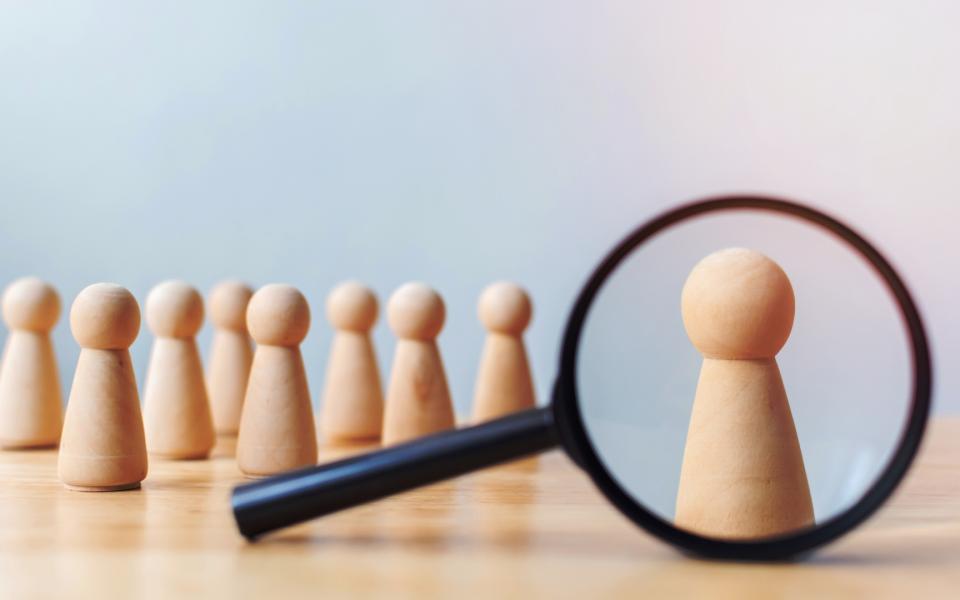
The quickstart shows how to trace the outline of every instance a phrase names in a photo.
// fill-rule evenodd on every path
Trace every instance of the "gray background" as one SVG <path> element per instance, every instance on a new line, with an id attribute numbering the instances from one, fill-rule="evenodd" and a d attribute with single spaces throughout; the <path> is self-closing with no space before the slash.
<path id="1" fill-rule="evenodd" d="M 960 53 L 960 5 L 947 1 L 754 2 L 337 2 L 65 3 L 5 2 L 0 10 L 0 282 L 33 273 L 57 284 L 67 305 L 85 284 L 107 280 L 127 285 L 142 301 L 153 283 L 180 277 L 206 290 L 221 277 L 242 277 L 256 284 L 284 281 L 302 288 L 314 306 L 314 327 L 303 348 L 313 391 L 319 393 L 330 334 L 321 305 L 330 286 L 347 277 L 368 281 L 384 299 L 400 282 L 419 278 L 437 287 L 447 299 L 449 318 L 441 342 L 457 407 L 467 411 L 483 334 L 475 316 L 476 296 L 487 282 L 505 277 L 525 283 L 535 297 L 536 317 L 527 337 L 541 399 L 553 380 L 559 335 L 571 300 L 599 256 L 634 224 L 677 201 L 729 191 L 760 191 L 802 198 L 850 220 L 891 254 L 917 292 L 939 357 L 938 410 L 957 412 L 957 370 L 950 368 L 960 340 L 955 321 L 959 246 L 956 242 L 960 95 L 955 59 Z M 55 333 L 67 387 L 77 350 L 63 322 Z M 381 322 L 376 339 L 385 371 L 393 342 Z M 142 377 L 151 338 L 145 330 L 133 350 Z"/>

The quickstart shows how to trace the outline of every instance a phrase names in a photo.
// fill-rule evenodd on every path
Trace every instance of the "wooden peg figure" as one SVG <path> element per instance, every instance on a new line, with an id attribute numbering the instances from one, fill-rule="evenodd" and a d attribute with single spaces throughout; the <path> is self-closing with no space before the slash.
<path id="1" fill-rule="evenodd" d="M 357 282 L 346 282 L 336 287 L 329 296 L 327 302 L 327 315 L 335 330 L 327 367 L 321 417 L 321 430 L 326 441 L 335 444 L 380 440 L 383 421 L 383 397 L 379 371 L 370 332 L 377 318 L 378 307 L 377 298 L 370 289 Z"/>
<path id="2" fill-rule="evenodd" d="M 245 283 L 233 281 L 219 283 L 211 292 L 208 299 L 208 312 L 215 328 L 213 336 L 206 380 L 216 434 L 233 437 L 238 433 L 243 403 L 253 357 L 253 350 L 246 322 L 246 311 L 253 292 Z"/>
<path id="3" fill-rule="evenodd" d="M 202 364 L 195 338 L 203 322 L 203 300 L 195 288 L 181 281 L 166 281 L 155 286 L 148 295 L 146 302 L 146 317 L 148 326 L 155 336 L 144 388 L 144 413 L 147 447 L 150 454 L 168 459 L 198 459 L 207 457 L 214 446 L 215 440 L 211 414 L 203 376 Z"/>
<path id="4" fill-rule="evenodd" d="M 138 488 L 147 473 L 147 456 L 144 432 L 135 377 L 128 349 L 136 338 L 140 327 L 140 312 L 136 300 L 129 291 L 115 284 L 99 283 L 85 288 L 74 301 L 70 315 L 71 330 L 81 349 L 65 414 L 63 431 L 58 458 L 58 471 L 61 481 L 69 488 L 85 491 L 112 491 Z"/>
<path id="5" fill-rule="evenodd" d="M 448 385 L 436 339 L 444 324 L 445 308 L 442 298 L 436 291 L 421 283 L 408 283 L 397 289 L 388 302 L 388 323 L 398 339 L 385 404 L 383 439 L 384 446 L 395 444 L 454 427 L 455 419 Z"/>
<path id="6" fill-rule="evenodd" d="M 478 312 L 480 320 L 488 332 L 482 354 L 476 382 L 473 415 L 474 422 L 482 422 L 535 406 L 535 396 L 529 364 L 522 336 L 531 319 L 532 308 L 529 296 L 520 286 L 507 282 L 497 282 L 487 287 L 481 295 L 478 305 Z"/>
<path id="7" fill-rule="evenodd" d="M 17 280 L 9 285 L 3 295 L 2 310 L 9 332 L 0 369 L 0 447 L 7 449 L 53 447 L 59 443 L 62 425 L 62 397 L 56 360 L 50 334 L 59 317 L 61 307 L 59 295 L 52 286 L 36 278 L 29 277 Z"/>
<path id="8" fill-rule="evenodd" d="M 788 339 L 793 324 L 795 307 L 793 290 L 787 275 L 774 261 L 755 251 L 735 247 L 710 254 L 694 267 L 682 291 L 682 317 L 689 339 L 704 357 L 687 436 L 676 505 L 676 525 L 700 534 L 725 539 L 754 539 L 789 533 L 814 524 L 812 503 L 797 434 L 775 356 Z"/>
<path id="9" fill-rule="evenodd" d="M 310 325 L 310 311 L 307 301 L 299 291 L 288 285 L 270 284 L 257 291 L 250 300 L 247 310 L 247 322 L 250 333 L 257 345 L 244 402 L 237 445 L 237 459 L 240 470 L 248 477 L 263 477 L 296 468 L 316 464 L 318 456 L 316 433 L 307 379 L 299 346 L 306 336 Z"/>

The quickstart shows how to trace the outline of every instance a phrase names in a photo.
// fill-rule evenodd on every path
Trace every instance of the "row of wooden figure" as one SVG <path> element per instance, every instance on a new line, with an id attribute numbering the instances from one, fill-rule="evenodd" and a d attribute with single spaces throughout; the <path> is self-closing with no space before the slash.
<path id="1" fill-rule="evenodd" d="M 204 319 L 204 301 L 196 289 L 181 281 L 167 281 L 152 289 L 146 301 L 146 321 L 155 338 L 144 387 L 143 415 L 129 351 L 140 330 L 140 309 L 134 296 L 122 286 L 100 282 L 81 290 L 70 310 L 70 328 L 81 349 L 65 413 L 50 334 L 60 315 L 60 298 L 52 286 L 33 277 L 12 282 L 2 297 L 3 316 L 10 331 L 0 370 L 0 445 L 5 448 L 59 447 L 58 473 L 66 487 L 94 492 L 137 488 L 147 473 L 147 454 L 169 459 L 199 459 L 209 456 L 217 435 L 237 435 L 237 459 L 240 470 L 249 477 L 261 477 L 317 463 L 318 451 L 310 393 L 299 347 L 310 327 L 310 309 L 304 295 L 289 285 L 269 284 L 255 292 L 240 282 L 222 282 L 211 291 L 206 306 L 215 329 L 207 371 L 204 375 L 195 337 Z M 389 384 L 384 398 L 370 332 L 379 314 L 375 293 L 356 281 L 337 286 L 327 298 L 327 314 L 335 330 L 327 370 L 320 421 L 323 435 L 328 443 L 398 443 L 455 426 L 455 415 L 436 339 L 445 321 L 445 305 L 438 292 L 421 283 L 402 285 L 388 301 L 388 323 L 398 338 Z M 477 379 L 473 420 L 482 421 L 535 405 L 534 391 L 522 336 L 531 316 L 531 303 L 524 289 L 501 281 L 486 288 L 479 301 L 479 315 L 488 332 Z"/>

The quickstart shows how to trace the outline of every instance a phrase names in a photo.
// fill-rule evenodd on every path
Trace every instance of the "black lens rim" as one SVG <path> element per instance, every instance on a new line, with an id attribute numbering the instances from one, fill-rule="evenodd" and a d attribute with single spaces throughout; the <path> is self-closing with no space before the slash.
<path id="1" fill-rule="evenodd" d="M 562 343 L 560 369 L 553 395 L 553 405 L 564 448 L 579 465 L 585 469 L 601 492 L 627 517 L 655 536 L 686 551 L 710 558 L 738 560 L 782 560 L 797 557 L 838 538 L 862 523 L 886 501 L 902 480 L 916 456 L 925 432 L 931 405 L 932 367 L 928 341 L 920 314 L 904 282 L 888 260 L 870 243 L 847 225 L 820 211 L 794 201 L 765 196 L 733 195 L 710 198 L 682 205 L 659 215 L 636 229 L 619 243 L 603 260 L 584 285 L 569 316 Z M 852 507 L 810 529 L 787 535 L 755 541 L 729 541 L 706 537 L 678 528 L 649 511 L 626 492 L 606 469 L 586 431 L 577 399 L 576 365 L 581 333 L 592 302 L 608 277 L 633 250 L 663 230 L 679 222 L 705 214 L 736 210 L 757 210 L 793 216 L 827 230 L 863 256 L 885 284 L 897 303 L 910 339 L 913 373 L 911 412 L 894 454 L 877 480 Z"/>

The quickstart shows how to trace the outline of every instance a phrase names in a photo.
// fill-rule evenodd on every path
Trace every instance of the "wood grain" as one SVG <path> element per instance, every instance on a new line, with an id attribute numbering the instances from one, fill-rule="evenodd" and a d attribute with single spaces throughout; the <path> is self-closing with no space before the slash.
<path id="1" fill-rule="evenodd" d="M 557 452 L 402 495 L 294 528 L 254 544 L 245 543 L 236 532 L 228 507 L 229 490 L 242 479 L 232 459 L 223 456 L 223 439 L 212 460 L 187 462 L 153 460 L 141 490 L 115 493 L 84 493 L 65 490 L 56 478 L 56 454 L 50 450 L 0 452 L 0 596 L 7 598 L 45 597 L 162 598 L 197 596 L 218 598 L 317 597 L 322 593 L 400 597 L 616 597 L 621 596 L 741 598 L 761 597 L 802 598 L 844 595 L 878 597 L 955 597 L 960 586 L 960 418 L 935 422 L 919 464 L 891 504 L 859 530 L 802 562 L 789 564 L 712 563 L 685 557 L 643 533 L 613 510 L 566 458 Z M 334 458 L 337 452 L 321 450 L 321 460 Z"/>

